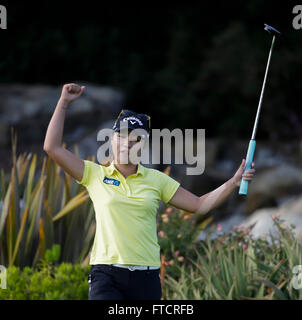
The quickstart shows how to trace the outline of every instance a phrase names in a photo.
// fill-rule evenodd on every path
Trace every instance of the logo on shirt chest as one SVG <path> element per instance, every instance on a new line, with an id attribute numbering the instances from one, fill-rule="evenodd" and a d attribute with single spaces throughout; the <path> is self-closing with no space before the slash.
<path id="1" fill-rule="evenodd" d="M 109 178 L 105 176 L 103 180 L 104 183 L 112 185 L 118 186 L 120 185 L 120 181 L 117 180 L 112 178 Z"/>

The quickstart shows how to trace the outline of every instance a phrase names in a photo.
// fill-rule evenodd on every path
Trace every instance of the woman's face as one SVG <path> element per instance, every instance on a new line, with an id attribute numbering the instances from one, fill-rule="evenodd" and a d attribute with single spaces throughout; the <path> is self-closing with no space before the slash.
<path id="1" fill-rule="evenodd" d="M 141 137 L 134 132 L 133 131 L 130 137 L 130 132 L 124 131 L 119 132 L 114 132 L 111 138 L 111 142 L 114 159 L 119 163 L 126 164 L 131 163 L 135 164 L 136 163 L 137 156 L 140 156 L 140 151 L 137 151 L 142 149 L 143 145 L 143 140 L 142 142 Z"/>

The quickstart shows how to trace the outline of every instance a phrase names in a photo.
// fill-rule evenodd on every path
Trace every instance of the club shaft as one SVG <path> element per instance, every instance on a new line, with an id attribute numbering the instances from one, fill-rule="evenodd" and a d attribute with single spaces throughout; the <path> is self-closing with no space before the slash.
<path id="1" fill-rule="evenodd" d="M 271 57 L 274 45 L 275 40 L 275 36 L 274 34 L 272 41 L 267 64 L 265 74 L 262 88 L 259 102 L 256 117 L 255 119 L 253 131 L 251 139 L 254 140 L 255 140 L 256 136 L 256 133 L 258 125 L 259 117 L 261 109 L 263 97 L 264 92 L 266 83 L 267 76 L 269 68 Z"/>

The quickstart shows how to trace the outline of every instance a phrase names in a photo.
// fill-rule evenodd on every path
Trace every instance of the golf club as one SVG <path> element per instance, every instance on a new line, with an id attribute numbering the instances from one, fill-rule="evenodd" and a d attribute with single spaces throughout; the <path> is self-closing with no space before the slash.
<path id="1" fill-rule="evenodd" d="M 260 112 L 262 104 L 263 96 L 266 83 L 267 76 L 271 58 L 271 55 L 273 50 L 275 39 L 276 36 L 282 34 L 274 28 L 266 24 L 264 24 L 264 30 L 268 31 L 269 33 L 273 35 L 273 37 L 266 68 L 263 84 L 262 88 L 259 102 L 256 116 L 252 135 L 251 139 L 249 143 L 248 149 L 246 157 L 246 161 L 244 169 L 244 174 L 247 170 L 251 169 L 251 166 L 253 161 L 254 153 L 256 145 L 256 138 L 255 140 L 257 130 Z M 240 185 L 239 194 L 244 195 L 246 195 L 248 190 L 248 185 L 249 181 L 247 180 L 242 179 Z"/>

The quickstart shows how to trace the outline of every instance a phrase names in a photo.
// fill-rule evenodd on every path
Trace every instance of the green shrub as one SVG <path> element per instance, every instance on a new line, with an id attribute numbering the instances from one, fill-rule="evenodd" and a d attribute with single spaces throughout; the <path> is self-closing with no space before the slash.
<path id="1" fill-rule="evenodd" d="M 268 300 L 277 299 L 302 300 L 302 289 L 296 289 L 293 285 L 293 268 L 298 265 L 302 265 L 302 246 L 301 239 L 296 238 L 291 227 L 286 227 L 283 222 L 278 216 L 272 217 L 279 232 L 277 237 L 268 236 L 255 239 L 250 234 L 252 227 L 246 228 L 238 227 L 227 233 L 220 232 L 216 238 L 212 238 L 212 234 L 214 225 L 210 228 L 204 241 L 196 241 L 200 231 L 204 225 L 197 228 L 194 224 L 194 215 L 189 213 L 170 208 L 167 208 L 158 221 L 159 243 L 161 247 L 161 260 L 162 299 L 166 300 L 207 299 L 255 299 Z M 78 264 L 63 263 L 59 264 L 61 252 L 61 245 L 54 244 L 51 249 L 46 250 L 44 256 L 34 268 L 10 266 L 7 270 L 7 289 L 0 290 L 0 299 L 71 300 L 88 299 L 88 277 L 90 266 L 82 266 Z"/>
<path id="2" fill-rule="evenodd" d="M 279 232 L 279 236 L 268 236 L 255 239 L 250 234 L 252 227 L 246 228 L 236 227 L 233 231 L 226 233 L 221 232 L 215 239 L 211 238 L 212 229 L 207 233 L 206 241 L 200 241 L 192 246 L 192 241 L 187 241 L 188 249 L 184 254 L 186 258 L 181 262 L 174 258 L 174 264 L 168 264 L 165 268 L 165 277 L 163 293 L 165 299 L 206 299 L 230 300 L 234 299 L 287 300 L 302 300 L 302 289 L 295 289 L 292 282 L 295 277 L 293 270 L 294 266 L 302 265 L 302 241 L 293 234 L 293 226 L 287 228 L 278 216 L 272 217 Z"/>
<path id="3" fill-rule="evenodd" d="M 7 289 L 0 289 L 0 300 L 88 300 L 88 277 L 90 266 L 84 267 L 80 265 L 74 265 L 70 263 L 63 263 L 57 266 L 48 263 L 44 263 L 38 268 L 25 267 L 22 271 L 19 267 L 12 266 L 7 269 Z"/>

